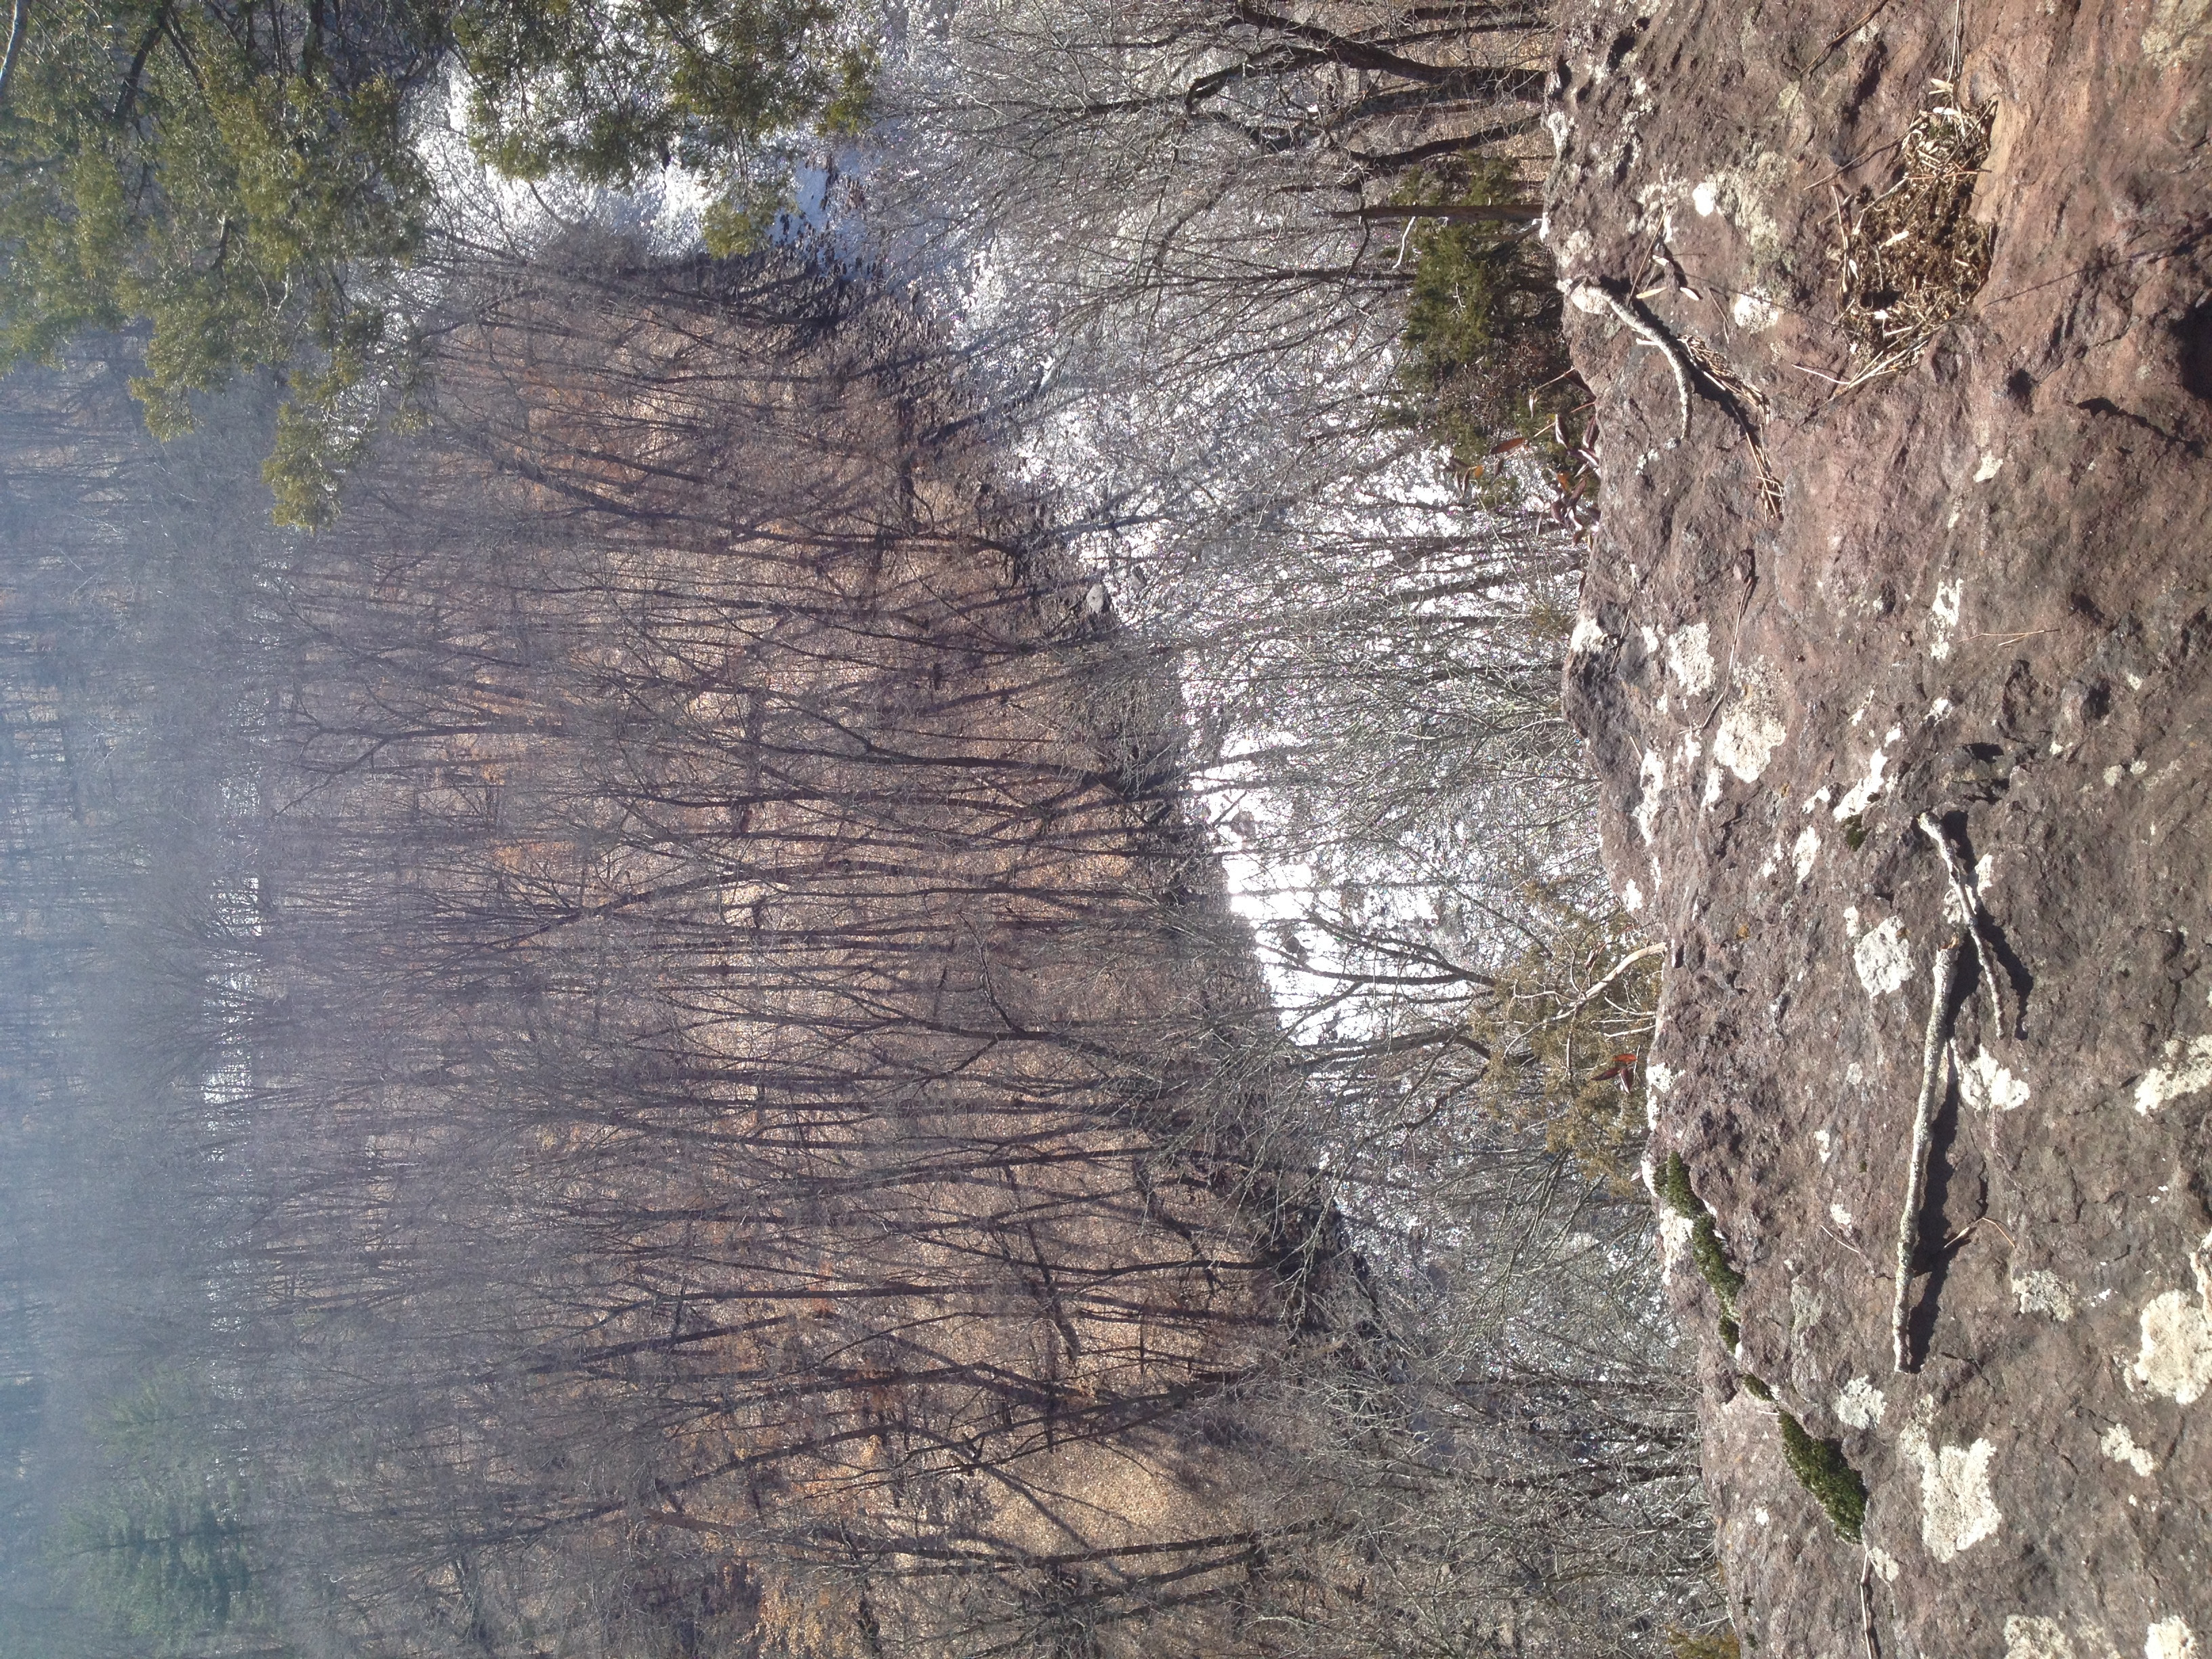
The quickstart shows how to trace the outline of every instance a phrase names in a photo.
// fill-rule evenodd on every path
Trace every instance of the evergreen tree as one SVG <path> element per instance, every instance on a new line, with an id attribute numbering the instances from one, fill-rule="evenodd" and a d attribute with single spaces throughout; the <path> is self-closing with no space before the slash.
<path id="1" fill-rule="evenodd" d="M 628 184 L 672 161 L 696 170 L 720 191 L 707 218 L 710 239 L 726 251 L 753 236 L 789 195 L 789 138 L 810 129 L 852 130 L 866 102 L 872 60 L 829 0 L 659 0 L 643 5 L 559 0 L 28 0 L 18 9 L 0 83 L 0 371 L 92 329 L 146 329 L 145 373 L 134 386 L 157 434 L 189 426 L 192 397 L 255 367 L 287 372 L 291 389 L 268 474 L 283 520 L 313 526 L 333 512 L 337 483 L 379 422 L 406 411 L 421 354 L 411 337 L 402 274 L 422 250 L 435 200 L 433 175 L 417 140 L 419 105 L 461 71 L 471 138 L 485 161 L 519 178 L 564 172 L 588 182 Z"/>
<path id="2" fill-rule="evenodd" d="M 221 1415 L 198 1389 L 172 1376 L 152 1379 L 108 1413 L 99 1436 L 111 1461 L 103 1490 L 70 1516 L 62 1530 L 59 1547 L 83 1597 L 106 1616 L 119 1632 L 168 1652 L 205 1648 L 210 1638 L 246 1632 L 260 1622 L 244 1480 L 222 1449 Z"/>

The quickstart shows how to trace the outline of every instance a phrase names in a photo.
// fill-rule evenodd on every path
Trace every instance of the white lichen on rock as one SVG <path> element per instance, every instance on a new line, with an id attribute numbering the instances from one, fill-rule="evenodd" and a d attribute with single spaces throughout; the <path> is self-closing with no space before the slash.
<path id="1" fill-rule="evenodd" d="M 2208 1237 L 2189 1259 L 2197 1284 L 2196 1294 L 2170 1290 L 2154 1297 L 2140 1314 L 2140 1348 L 2126 1377 L 2182 1406 L 2191 1405 L 2212 1388 L 2212 1270 L 2208 1270 L 2207 1256 L 2212 1254 L 2212 1235 Z"/>
<path id="2" fill-rule="evenodd" d="M 1661 805 L 1661 795 L 1666 782 L 1666 759 L 1656 746 L 1644 752 L 1639 769 L 1638 782 L 1639 796 L 1633 817 L 1643 840 L 1648 846 L 1654 839 L 1657 815 Z"/>
<path id="3" fill-rule="evenodd" d="M 1820 1322 L 1825 1312 L 1824 1299 L 1794 1279 L 1790 1285 L 1791 1312 L 1791 1340 L 1794 1344 Z"/>
<path id="4" fill-rule="evenodd" d="M 2054 1619 L 2041 1616 L 2009 1615 L 2004 1624 L 2005 1659 L 2075 1659 L 2075 1650 L 2062 1626 Z"/>
<path id="5" fill-rule="evenodd" d="M 1900 1449 L 1921 1471 L 1921 1534 L 1924 1546 L 1937 1563 L 1948 1564 L 1965 1550 L 1996 1534 L 2003 1518 L 1995 1501 L 1990 1474 L 1995 1449 L 1988 1439 L 1978 1439 L 1967 1446 L 1936 1446 L 1927 1431 L 1933 1402 L 1925 1401 L 1899 1439 Z"/>
<path id="6" fill-rule="evenodd" d="M 1578 614 L 1569 643 L 1569 653 L 1577 655 L 1595 654 L 1613 642 L 1613 637 L 1605 631 L 1594 611 L 1583 611 Z"/>
<path id="7" fill-rule="evenodd" d="M 1901 728 L 1893 726 L 1884 738 L 1883 744 L 1870 753 L 1864 778 L 1851 787 L 1832 810 L 1832 817 L 1839 823 L 1863 813 L 1868 806 L 1883 793 L 1885 774 L 1889 757 L 1887 750 L 1902 736 Z"/>
<path id="8" fill-rule="evenodd" d="M 1986 1109 L 2013 1110 L 2027 1103 L 2031 1092 L 2025 1081 L 2017 1078 L 1985 1049 L 1980 1049 L 1974 1057 L 1960 1066 L 1959 1075 L 1961 1095 L 1969 1105 Z"/>
<path id="9" fill-rule="evenodd" d="M 2022 1315 L 2042 1314 L 2062 1324 L 2072 1319 L 2076 1309 L 2076 1297 L 2073 1287 L 2046 1269 L 2032 1269 L 2024 1273 L 2015 1270 L 2010 1273 L 2010 1287 Z"/>
<path id="10" fill-rule="evenodd" d="M 1952 638 L 1960 617 L 1963 583 L 1956 580 L 1937 584 L 1930 610 L 1931 628 L 1930 654 L 1937 662 L 1947 659 L 1951 653 Z"/>
<path id="11" fill-rule="evenodd" d="M 1665 653 L 1667 668 L 1688 696 L 1703 696 L 1711 690 L 1718 672 L 1710 650 L 1709 625 L 1699 622 L 1680 630 L 1668 639 Z"/>
<path id="12" fill-rule="evenodd" d="M 2146 1659 L 2197 1659 L 2199 1650 L 2194 1634 L 2184 1619 L 2177 1615 L 2165 1618 L 2151 1625 L 2147 1631 L 2144 1651 Z"/>
<path id="13" fill-rule="evenodd" d="M 1686 1250 L 1694 1229 L 1692 1222 L 1670 1207 L 1663 1205 L 1657 1211 L 1657 1227 L 1662 1247 L 1663 1269 L 1669 1278 Z"/>
<path id="14" fill-rule="evenodd" d="M 1905 939 L 1901 920 L 1893 915 L 1860 938 L 1854 948 L 1853 957 L 1856 974 L 1870 999 L 1895 994 L 1914 976 L 1910 948 Z"/>
<path id="15" fill-rule="evenodd" d="M 2168 1040 L 2162 1051 L 2167 1065 L 2150 1069 L 2138 1081 L 2133 1104 L 2137 1113 L 2146 1116 L 2172 1101 L 2212 1087 L 2212 1034 L 2191 1039 L 2185 1046 L 2180 1039 Z"/>
<path id="16" fill-rule="evenodd" d="M 1808 824 L 1801 832 L 1792 848 L 1792 860 L 1797 881 L 1801 884 L 1808 879 L 1814 866 L 1821 842 L 1816 828 Z"/>
<path id="17" fill-rule="evenodd" d="M 1747 291 L 1735 295 L 1730 306 L 1730 316 L 1738 326 L 1751 331 L 1762 331 L 1771 329 L 1781 320 L 1783 311 L 1769 297 L 1759 292 Z"/>
<path id="18" fill-rule="evenodd" d="M 2144 58 L 2161 71 L 2170 70 L 2191 63 L 2212 40 L 2212 0 L 2154 0 L 2150 16 L 2141 38 Z"/>
<path id="19" fill-rule="evenodd" d="M 2106 1431 L 2100 1442 L 2100 1449 L 2106 1458 L 2130 1467 L 2137 1474 L 2147 1478 L 2154 1474 L 2158 1466 L 2155 1457 L 2148 1450 L 2136 1444 L 2125 1425 L 2116 1423 Z"/>
<path id="20" fill-rule="evenodd" d="M 1789 732 L 1765 671 L 1753 664 L 1737 675 L 1741 699 L 1723 715 L 1712 747 L 1712 760 L 1747 783 L 1757 781 Z"/>
<path id="21" fill-rule="evenodd" d="M 1836 1415 L 1846 1426 L 1863 1430 L 1872 1428 L 1881 1421 L 1886 1409 L 1886 1397 L 1867 1376 L 1860 1376 L 1853 1378 L 1845 1384 L 1837 1401 Z"/>

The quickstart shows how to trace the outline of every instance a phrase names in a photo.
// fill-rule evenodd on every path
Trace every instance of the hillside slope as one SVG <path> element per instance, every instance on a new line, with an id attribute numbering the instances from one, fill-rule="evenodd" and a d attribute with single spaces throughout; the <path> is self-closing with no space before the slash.
<path id="1" fill-rule="evenodd" d="M 1566 687 L 1607 785 L 1607 853 L 1619 892 L 1669 945 L 1668 985 L 1651 1066 L 1656 1185 L 1680 1158 L 1665 1227 L 1677 1306 L 1705 1335 L 1705 1458 L 1733 1608 L 1748 1649 L 1775 1654 L 2180 1659 L 2212 1644 L 2212 968 L 2206 716 L 2211 712 L 2212 255 L 2212 21 L 2201 1 L 2006 0 L 1962 8 L 1597 3 L 1571 6 L 1551 117 L 1559 147 L 1545 232 L 1568 290 L 1575 357 L 1598 399 L 1605 494 Z M 1863 1548 L 1840 1537 L 1785 1455 L 1784 1413 L 1802 1423 L 1801 1467 L 1830 1440 L 1867 1488 Z M 1958 979 L 1938 1004 L 1925 1204 L 1907 1201 L 1937 952 L 1964 935 Z M 1893 1354 L 1894 1261 L 1904 1211 L 1917 1212 L 1902 1365 Z M 1968 927 L 1924 813 L 1978 890 L 1984 918 Z M 1831 1463 L 1824 1483 L 1850 1525 L 1850 1475 Z M 1724 1349 L 1720 1291 L 1734 1301 L 1741 1345 Z"/>

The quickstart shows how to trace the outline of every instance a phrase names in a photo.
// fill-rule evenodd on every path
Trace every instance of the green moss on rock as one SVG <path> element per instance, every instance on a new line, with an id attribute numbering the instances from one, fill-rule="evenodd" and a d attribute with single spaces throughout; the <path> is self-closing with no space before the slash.
<path id="1" fill-rule="evenodd" d="M 1738 1296 L 1747 1281 L 1729 1260 L 1711 1211 L 1694 1194 L 1684 1161 L 1679 1153 L 1671 1153 L 1662 1180 L 1662 1193 L 1670 1207 L 1692 1222 L 1690 1251 L 1700 1273 L 1721 1304 L 1723 1335 L 1731 1351 L 1735 1346 Z"/>
<path id="2" fill-rule="evenodd" d="M 1787 1410 L 1778 1410 L 1786 1462 L 1794 1474 L 1822 1506 L 1839 1538 L 1850 1543 L 1860 1542 L 1868 1496 L 1864 1480 L 1845 1459 L 1839 1441 L 1814 1438 Z"/>

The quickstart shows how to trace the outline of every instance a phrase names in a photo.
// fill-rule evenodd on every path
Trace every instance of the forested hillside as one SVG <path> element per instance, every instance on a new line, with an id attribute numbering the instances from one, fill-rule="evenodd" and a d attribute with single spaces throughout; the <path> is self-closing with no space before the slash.
<path id="1" fill-rule="evenodd" d="M 1488 1049 L 1431 1000 L 1417 1027 L 1284 1021 L 1208 838 L 1173 641 L 1126 627 L 1053 513 L 976 426 L 958 354 L 891 295 L 787 257 L 659 262 L 619 237 L 579 233 L 535 256 L 455 266 L 441 299 L 435 398 L 349 479 L 337 526 L 311 538 L 272 528 L 255 486 L 270 400 L 242 389 L 166 449 L 136 425 L 112 343 L 6 382 L 9 1008 L 7 1432 L 15 1460 L 0 1651 L 27 1654 L 1153 1655 L 1648 1651 L 1713 1605 L 1683 1391 L 1638 1212 L 1476 1101 Z"/>

